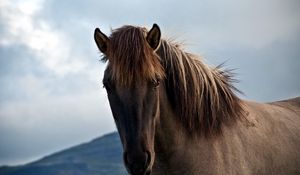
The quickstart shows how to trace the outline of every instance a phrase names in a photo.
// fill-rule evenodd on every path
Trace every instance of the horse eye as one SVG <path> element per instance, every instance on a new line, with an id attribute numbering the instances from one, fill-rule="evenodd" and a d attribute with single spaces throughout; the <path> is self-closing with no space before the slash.
<path id="1" fill-rule="evenodd" d="M 156 79 L 158 80 L 153 81 L 153 84 L 155 88 L 159 86 L 160 82 L 160 80 Z"/>

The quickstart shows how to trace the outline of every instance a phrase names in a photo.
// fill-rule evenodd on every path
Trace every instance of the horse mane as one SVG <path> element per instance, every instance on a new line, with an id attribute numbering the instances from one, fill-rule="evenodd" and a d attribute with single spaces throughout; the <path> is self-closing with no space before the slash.
<path id="1" fill-rule="evenodd" d="M 160 47 L 157 52 L 161 59 L 166 75 L 166 85 L 167 91 L 171 104 L 178 114 L 180 120 L 189 133 L 193 134 L 198 133 L 208 136 L 222 133 L 222 124 L 229 124 L 244 115 L 244 112 L 241 100 L 235 95 L 234 91 L 241 92 L 232 85 L 236 80 L 234 79 L 231 70 L 222 70 L 222 65 L 212 68 L 205 64 L 200 57 L 183 51 L 180 44 L 175 43 L 162 39 Z"/>
<path id="2" fill-rule="evenodd" d="M 110 40 L 107 56 L 102 59 L 109 62 L 106 71 L 110 71 L 113 79 L 120 85 L 129 86 L 133 83 L 139 82 L 146 79 L 151 80 L 156 80 L 157 78 L 164 79 L 167 93 L 172 106 L 178 115 L 179 120 L 190 134 L 202 134 L 206 136 L 222 133 L 222 128 L 223 124 L 229 124 L 243 116 L 243 109 L 241 100 L 234 94 L 234 91 L 240 92 L 231 84 L 235 81 L 230 70 L 222 70 L 220 66 L 212 68 L 203 63 L 200 57 L 183 51 L 181 45 L 162 39 L 159 48 L 154 52 L 145 39 L 147 32 L 145 28 L 130 26 L 124 26 L 114 30 L 109 38 Z"/>

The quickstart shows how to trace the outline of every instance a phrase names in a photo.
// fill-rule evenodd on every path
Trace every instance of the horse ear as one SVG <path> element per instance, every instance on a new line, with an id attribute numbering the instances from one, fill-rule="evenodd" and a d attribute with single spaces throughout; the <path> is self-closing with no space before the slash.
<path id="1" fill-rule="evenodd" d="M 152 48 L 155 50 L 157 49 L 160 43 L 161 34 L 160 29 L 158 25 L 154 23 L 152 29 L 148 32 L 147 37 L 146 36 L 147 41 L 151 47 Z"/>
<path id="2" fill-rule="evenodd" d="M 94 38 L 97 45 L 97 46 L 101 52 L 105 54 L 107 52 L 108 42 L 109 44 L 109 39 L 105 34 L 101 32 L 99 28 L 96 28 L 94 34 Z"/>

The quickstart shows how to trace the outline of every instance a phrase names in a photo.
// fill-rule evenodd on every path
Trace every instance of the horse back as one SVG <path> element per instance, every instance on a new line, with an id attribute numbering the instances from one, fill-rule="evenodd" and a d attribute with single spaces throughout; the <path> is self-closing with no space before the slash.
<path id="1" fill-rule="evenodd" d="M 289 107 L 298 108 L 299 111 L 300 105 L 300 97 L 296 97 L 296 98 L 289 99 L 273 102 L 269 103 L 269 104 L 282 106 L 283 107 Z"/>
<path id="2" fill-rule="evenodd" d="M 245 102 L 246 106 L 246 110 L 250 113 L 247 117 L 249 121 L 253 123 L 252 127 L 248 128 L 246 132 L 250 134 L 251 136 L 252 143 L 249 144 L 255 156 L 249 155 L 252 160 L 258 161 L 252 165 L 260 166 L 260 170 L 256 169 L 258 174 L 264 174 L 267 172 L 273 174 L 300 174 L 300 125 L 300 97 L 291 99 L 267 103 Z"/>

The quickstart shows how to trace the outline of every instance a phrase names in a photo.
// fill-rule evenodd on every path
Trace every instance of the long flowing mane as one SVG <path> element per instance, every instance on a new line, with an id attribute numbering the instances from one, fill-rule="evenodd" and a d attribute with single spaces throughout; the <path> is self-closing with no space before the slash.
<path id="1" fill-rule="evenodd" d="M 107 70 L 111 72 L 113 78 L 120 84 L 131 86 L 130 84 L 143 79 L 165 78 L 166 91 L 174 110 L 179 114 L 178 118 L 189 133 L 193 134 L 198 133 L 206 136 L 221 133 L 223 124 L 229 124 L 235 121 L 243 115 L 242 101 L 233 93 L 238 90 L 231 84 L 234 82 L 231 71 L 223 70 L 219 67 L 212 68 L 203 63 L 200 57 L 186 52 L 178 44 L 162 39 L 159 48 L 154 52 L 148 44 L 145 38 L 147 32 L 144 28 L 129 26 L 125 26 L 114 31 L 110 37 L 110 44 L 108 53 L 109 59 Z M 105 62 L 108 59 L 104 57 Z"/>
<path id="2" fill-rule="evenodd" d="M 161 45 L 157 52 L 161 59 L 166 75 L 166 84 L 168 96 L 174 108 L 179 114 L 179 118 L 189 133 L 193 134 L 198 133 L 208 136 L 221 133 L 223 124 L 229 124 L 235 121 L 244 114 L 241 101 L 234 93 L 234 91 L 239 92 L 232 84 L 235 81 L 232 76 L 231 70 L 223 70 L 221 65 L 214 68 L 209 67 L 208 65 L 204 64 L 200 57 L 183 51 L 180 44 L 173 43 L 166 40 L 162 40 Z"/>

